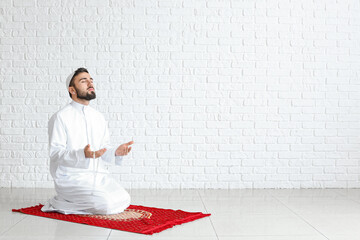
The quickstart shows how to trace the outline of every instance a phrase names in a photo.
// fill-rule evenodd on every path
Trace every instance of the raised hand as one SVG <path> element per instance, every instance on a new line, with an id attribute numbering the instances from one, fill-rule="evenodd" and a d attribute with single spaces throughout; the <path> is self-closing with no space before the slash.
<path id="1" fill-rule="evenodd" d="M 93 158 L 94 151 L 91 150 L 90 145 L 89 143 L 84 149 L 85 157 L 88 158 Z M 101 157 L 106 151 L 108 149 L 104 148 L 102 149 L 101 149 L 97 151 L 95 151 L 95 158 Z"/>
<path id="2" fill-rule="evenodd" d="M 125 143 L 121 145 L 116 149 L 115 154 L 117 156 L 122 156 L 126 155 L 131 151 L 131 147 L 128 147 L 134 143 L 135 142 L 131 141 L 127 143 Z"/>

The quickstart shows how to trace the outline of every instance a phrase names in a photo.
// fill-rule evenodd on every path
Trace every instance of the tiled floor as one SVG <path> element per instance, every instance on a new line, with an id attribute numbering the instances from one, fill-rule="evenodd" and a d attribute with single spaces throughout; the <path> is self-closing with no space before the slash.
<path id="1" fill-rule="evenodd" d="M 106 240 L 152 239 L 167 240 L 175 239 L 180 240 L 186 239 L 201 240 L 286 240 L 360 240 L 360 189 L 336 189 L 270 190 L 134 190 L 130 192 L 133 204 L 163 208 L 180 209 L 187 211 L 199 211 L 211 213 L 212 216 L 174 227 L 157 234 L 150 236 L 95 227 L 15 213 L 10 212 L 12 208 L 19 208 L 42 203 L 53 195 L 53 190 L 45 189 L 4 189 L 0 190 L 0 240 L 10 239 L 17 240 L 84 240 L 93 240 L 97 239 Z"/>

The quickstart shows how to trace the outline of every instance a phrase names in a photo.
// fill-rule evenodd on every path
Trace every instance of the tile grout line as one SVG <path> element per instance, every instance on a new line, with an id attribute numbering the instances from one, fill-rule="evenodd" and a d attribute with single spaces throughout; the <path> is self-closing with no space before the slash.
<path id="1" fill-rule="evenodd" d="M 317 229 L 312 225 L 305 219 L 298 214 L 290 208 L 284 203 L 276 197 L 274 196 L 270 193 L 271 196 L 278 201 L 288 209 L 299 218 L 314 229 L 315 230 L 324 237 L 329 240 L 329 238 Z"/>
<path id="2" fill-rule="evenodd" d="M 110 229 L 109 235 L 108 235 L 106 240 L 109 240 L 110 236 L 112 232 L 112 229 Z"/>
<path id="3" fill-rule="evenodd" d="M 207 213 L 209 213 L 207 209 L 201 196 L 199 192 L 199 190 L 197 190 L 197 192 L 204 207 Z M 212 221 L 210 216 L 209 219 L 213 228 L 214 231 L 216 235 L 216 238 L 219 240 L 219 238 L 214 226 Z"/>
<path id="4" fill-rule="evenodd" d="M 2 237 L 13 228 L 22 221 L 26 218 L 28 218 L 28 216 L 24 216 L 23 218 L 11 226 L 0 235 L 0 237 Z"/>

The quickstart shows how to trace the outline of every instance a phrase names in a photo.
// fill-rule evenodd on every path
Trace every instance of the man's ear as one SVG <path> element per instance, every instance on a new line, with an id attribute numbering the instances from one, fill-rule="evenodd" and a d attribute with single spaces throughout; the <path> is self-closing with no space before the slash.
<path id="1" fill-rule="evenodd" d="M 75 88 L 72 86 L 71 85 L 68 89 L 68 90 L 71 94 L 75 94 Z"/>

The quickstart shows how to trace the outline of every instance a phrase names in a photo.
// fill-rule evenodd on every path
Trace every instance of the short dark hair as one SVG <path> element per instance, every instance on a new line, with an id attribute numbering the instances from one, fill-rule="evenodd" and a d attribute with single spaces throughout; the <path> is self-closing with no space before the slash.
<path id="1" fill-rule="evenodd" d="M 74 81 L 73 81 L 75 77 L 81 73 L 85 72 L 88 73 L 89 73 L 87 69 L 85 68 L 78 68 L 75 72 L 69 84 L 69 88 L 70 86 L 74 86 Z M 72 96 L 70 92 L 69 93 L 70 98 L 72 98 Z"/>

